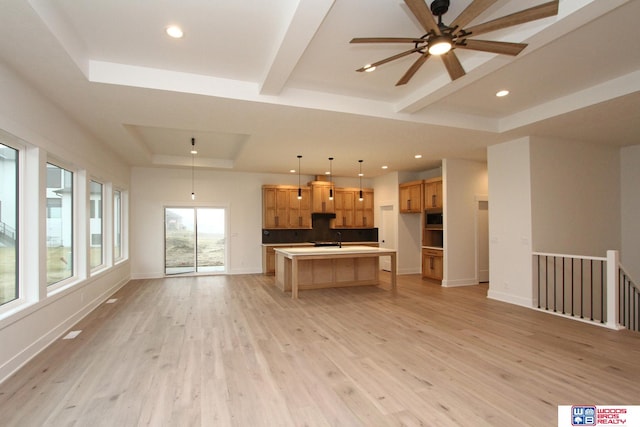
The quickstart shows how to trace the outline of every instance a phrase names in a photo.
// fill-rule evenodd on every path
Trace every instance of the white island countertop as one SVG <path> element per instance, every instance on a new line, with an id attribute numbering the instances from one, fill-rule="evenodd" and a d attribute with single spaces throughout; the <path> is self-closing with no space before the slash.
<path id="1" fill-rule="evenodd" d="M 345 245 L 341 247 L 335 246 L 307 247 L 299 247 L 277 248 L 274 251 L 281 253 L 286 257 L 324 255 L 336 255 L 343 254 L 348 255 L 368 253 L 369 254 L 384 254 L 395 253 L 395 250 L 368 246 Z"/>

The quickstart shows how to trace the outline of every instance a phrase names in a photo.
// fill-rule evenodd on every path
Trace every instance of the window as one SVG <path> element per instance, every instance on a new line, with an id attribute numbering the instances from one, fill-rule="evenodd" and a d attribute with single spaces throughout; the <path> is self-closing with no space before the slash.
<path id="1" fill-rule="evenodd" d="M 51 285 L 73 276 L 74 272 L 73 263 L 73 173 L 53 164 L 47 164 L 46 211 L 46 233 L 47 261 L 47 285 Z"/>
<path id="2" fill-rule="evenodd" d="M 103 248 L 103 224 L 102 217 L 103 185 L 95 181 L 90 181 L 90 268 L 93 269 L 103 264 L 104 263 Z"/>
<path id="3" fill-rule="evenodd" d="M 18 231 L 18 151 L 0 143 L 0 305 L 13 301 L 19 297 L 18 276 L 18 246 L 19 240 Z"/>
<path id="4" fill-rule="evenodd" d="M 192 273 L 225 272 L 226 245 L 225 232 L 225 208 L 165 208 L 165 275 Z"/>
<path id="5" fill-rule="evenodd" d="M 114 230 L 114 243 L 113 256 L 114 260 L 122 259 L 123 255 L 122 250 L 122 195 L 121 191 L 115 190 L 113 198 L 114 212 L 113 216 Z"/>

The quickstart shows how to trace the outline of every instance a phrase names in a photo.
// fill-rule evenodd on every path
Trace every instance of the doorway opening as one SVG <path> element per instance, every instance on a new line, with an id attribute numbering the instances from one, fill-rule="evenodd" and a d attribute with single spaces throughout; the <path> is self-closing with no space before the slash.
<path id="1" fill-rule="evenodd" d="M 391 203 L 390 205 L 384 205 L 380 206 L 380 217 L 381 219 L 379 225 L 379 247 L 387 249 L 396 249 L 396 230 L 395 226 L 397 219 L 394 211 L 394 207 Z M 386 271 L 391 271 L 391 266 L 389 257 L 380 257 L 380 269 Z"/>
<path id="2" fill-rule="evenodd" d="M 224 208 L 186 207 L 166 207 L 165 212 L 165 275 L 204 273 L 224 273 L 226 269 L 226 243 L 225 232 L 226 228 L 225 221 L 226 213 Z"/>
<path id="3" fill-rule="evenodd" d="M 488 218 L 489 203 L 487 197 L 477 197 L 476 214 L 476 273 L 479 284 L 489 282 L 489 216 Z"/>

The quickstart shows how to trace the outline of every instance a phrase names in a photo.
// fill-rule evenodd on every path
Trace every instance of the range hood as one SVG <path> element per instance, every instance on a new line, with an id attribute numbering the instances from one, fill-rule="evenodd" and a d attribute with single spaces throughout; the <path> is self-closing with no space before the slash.
<path id="1" fill-rule="evenodd" d="M 326 218 L 331 219 L 336 218 L 336 214 L 332 212 L 323 213 L 317 212 L 310 214 L 312 215 L 312 219 L 319 218 Z"/>

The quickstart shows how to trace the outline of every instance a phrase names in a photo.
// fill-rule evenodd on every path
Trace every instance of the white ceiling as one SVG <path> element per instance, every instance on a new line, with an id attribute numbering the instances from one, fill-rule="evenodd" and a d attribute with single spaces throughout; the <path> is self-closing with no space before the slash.
<path id="1" fill-rule="evenodd" d="M 640 144 L 640 39 L 636 26 L 640 13 L 640 0 L 560 0 L 559 15 L 484 35 L 482 39 L 530 43 L 517 58 L 464 50 L 456 52 L 468 74 L 452 83 L 440 59 L 431 57 L 407 85 L 396 88 L 395 84 L 417 57 L 412 55 L 384 65 L 372 73 L 356 73 L 354 69 L 413 47 L 408 45 L 350 44 L 352 37 L 419 37 L 425 32 L 401 0 L 180 0 L 4 0 L 0 20 L 0 60 L 6 62 L 96 138 L 113 147 L 132 166 L 191 166 L 191 137 L 197 140 L 196 166 L 228 170 L 283 173 L 297 167 L 297 154 L 303 155 L 302 170 L 306 175 L 323 174 L 332 155 L 335 176 L 355 176 L 361 158 L 366 177 L 396 170 L 426 170 L 439 164 L 442 158 L 486 159 L 486 146 L 526 135 L 539 135 L 621 146 Z M 499 0 L 472 23 L 479 23 L 546 2 L 542 0 Z M 443 22 L 450 23 L 471 1 L 453 0 Z M 168 24 L 179 24 L 185 31 L 184 39 L 172 40 L 163 33 Z M 494 92 L 505 87 L 512 92 L 507 98 L 495 98 Z"/>

